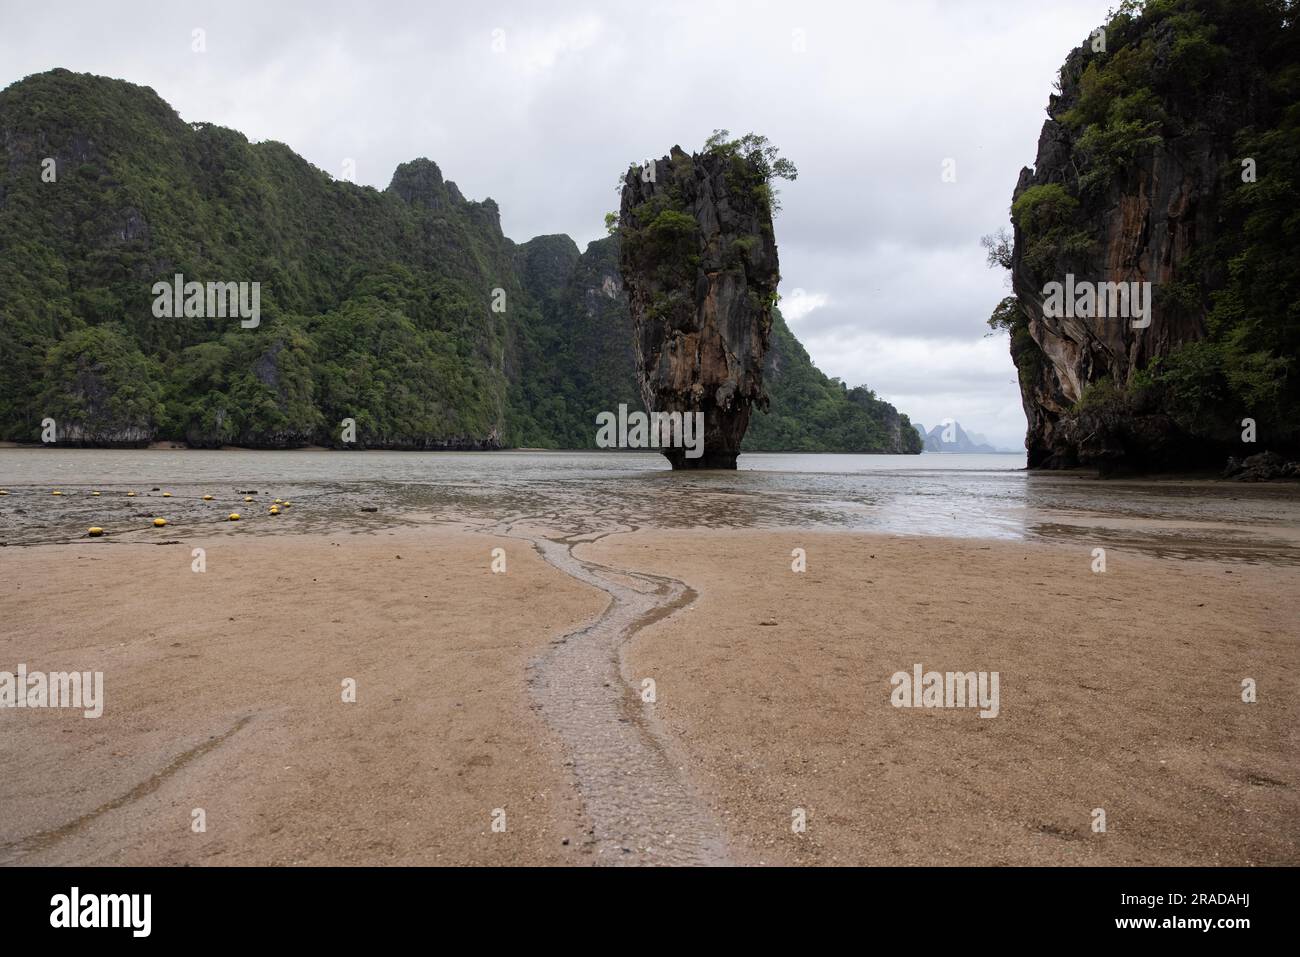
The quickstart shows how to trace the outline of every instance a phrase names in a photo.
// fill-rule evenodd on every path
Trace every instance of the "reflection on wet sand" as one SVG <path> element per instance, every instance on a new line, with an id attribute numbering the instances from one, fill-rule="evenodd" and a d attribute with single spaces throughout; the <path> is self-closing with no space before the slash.
<path id="1" fill-rule="evenodd" d="M 443 521 L 490 523 L 540 517 L 565 534 L 599 533 L 616 527 L 693 528 L 835 528 L 886 533 L 1096 543 L 1173 557 L 1300 564 L 1300 488 L 1289 485 L 1249 485 L 1204 481 L 1103 481 L 1084 476 L 997 469 L 884 467 L 872 460 L 913 457 L 834 456 L 847 471 L 832 472 L 815 456 L 755 456 L 762 467 L 730 472 L 673 473 L 662 468 L 656 455 L 574 453 L 429 454 L 393 453 L 177 453 L 165 464 L 155 452 L 54 452 L 5 449 L 0 461 L 10 494 L 0 501 L 0 541 L 13 545 L 80 540 L 92 524 L 106 528 L 108 542 L 155 542 L 225 525 L 227 534 L 363 529 Z M 275 497 L 294 503 L 279 516 L 266 514 Z M 239 524 L 225 522 L 231 510 L 241 511 Z M 165 531 L 151 526 L 158 515 L 168 521 Z M 64 459 L 81 455 L 75 470 Z"/>

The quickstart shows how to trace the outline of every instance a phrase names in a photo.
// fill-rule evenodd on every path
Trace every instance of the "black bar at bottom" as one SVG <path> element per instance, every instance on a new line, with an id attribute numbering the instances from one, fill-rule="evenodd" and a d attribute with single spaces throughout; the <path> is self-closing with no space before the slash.
<path id="1" fill-rule="evenodd" d="M 915 935 L 965 928 L 984 941 L 1044 940 L 1043 932 L 1069 935 L 1063 939 L 1118 938 L 1187 940 L 1195 936 L 1229 946 L 1258 932 L 1286 933 L 1297 868 L 930 869 L 908 868 L 648 872 L 614 875 L 591 870 L 365 868 L 18 868 L 0 870 L 0 916 L 8 940 L 28 944 L 31 935 L 104 940 L 221 943 L 279 939 L 338 943 L 349 927 L 372 938 L 438 929 L 525 933 L 535 940 L 581 940 L 598 927 L 655 935 L 671 925 L 698 922 L 735 940 L 765 934 L 787 922 L 806 931 L 845 928 L 872 935 L 893 928 Z"/>

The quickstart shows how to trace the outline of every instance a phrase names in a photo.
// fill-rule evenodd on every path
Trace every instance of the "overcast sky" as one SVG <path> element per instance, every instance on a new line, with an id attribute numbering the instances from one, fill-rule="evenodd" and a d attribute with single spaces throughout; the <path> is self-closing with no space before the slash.
<path id="1" fill-rule="evenodd" d="M 468 198 L 497 200 L 506 234 L 519 242 L 544 233 L 568 233 L 582 246 L 603 234 L 603 215 L 618 206 L 615 184 L 628 163 L 680 146 L 697 150 L 714 128 L 765 133 L 799 168 L 799 180 L 784 186 L 777 224 L 784 313 L 820 369 L 853 385 L 865 383 L 928 428 L 949 416 L 1001 446 L 1023 447 L 1024 421 L 1005 335 L 986 337 L 985 319 L 1007 290 L 1004 273 L 987 268 L 978 238 L 1004 224 L 1019 168 L 1032 164 L 1047 99 L 1063 57 L 1101 23 L 1114 0 L 955 0 L 819 3 L 610 2 L 331 2 L 110 3 L 67 0 L 57 5 L 0 0 L 0 86 L 56 66 L 149 85 L 187 119 L 233 127 L 254 140 L 277 139 L 334 176 L 352 159 L 358 182 L 384 188 L 399 161 L 431 157 Z M 944 159 L 955 160 L 956 183 L 942 181 Z M 195 52 L 194 30 L 202 29 L 205 52 Z"/>

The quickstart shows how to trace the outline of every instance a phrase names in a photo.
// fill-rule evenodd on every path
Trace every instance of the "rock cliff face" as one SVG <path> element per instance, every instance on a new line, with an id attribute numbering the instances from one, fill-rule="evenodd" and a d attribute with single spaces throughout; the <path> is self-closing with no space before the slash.
<path id="1" fill-rule="evenodd" d="M 454 182 L 444 180 L 437 164 L 425 157 L 401 164 L 396 169 L 387 190 L 411 206 L 435 210 L 447 210 L 467 203 Z"/>
<path id="2" fill-rule="evenodd" d="M 1061 70 L 1059 94 L 1051 96 L 1034 167 L 1022 170 L 1013 195 L 1014 245 L 1010 264 L 1019 313 L 1010 327 L 1028 426 L 1027 445 L 1029 467 L 1178 468 L 1218 465 L 1229 455 L 1260 450 L 1242 446 L 1241 423 L 1246 416 L 1263 420 L 1280 407 L 1281 395 L 1246 382 L 1288 354 L 1284 336 L 1260 334 L 1248 346 L 1241 325 L 1250 293 L 1229 268 L 1257 194 L 1243 174 L 1243 156 L 1264 154 L 1247 141 L 1280 116 L 1277 94 L 1269 92 L 1270 58 L 1294 57 L 1294 29 L 1289 54 L 1269 46 L 1268 5 L 1252 2 L 1239 6 L 1182 0 L 1176 4 L 1119 14 L 1107 24 L 1104 42 L 1090 40 L 1071 53 Z M 1048 307 L 1048 282 L 1150 284 L 1149 321 L 1132 315 L 1066 315 Z M 1288 322 L 1279 302 L 1257 324 L 1276 333 Z M 1269 434 L 1277 448 L 1289 444 L 1283 416 Z M 1295 174 L 1278 161 L 1265 173 L 1277 182 Z"/>
<path id="3" fill-rule="evenodd" d="M 630 169 L 624 181 L 620 210 L 622 237 L 620 267 L 633 321 L 638 383 L 647 411 L 659 412 L 704 413 L 703 455 L 692 459 L 680 447 L 663 450 L 674 468 L 734 468 L 753 405 L 764 406 L 763 365 L 769 342 L 779 269 L 770 208 L 762 175 L 741 158 L 707 153 L 690 155 L 677 147 L 649 167 Z"/>
<path id="4" fill-rule="evenodd" d="M 1230 158 L 1232 144 L 1195 134 L 1152 145 L 1104 193 L 1087 204 L 1087 248 L 1062 250 L 1046 272 L 1027 261 L 1025 231 L 1017 223 L 1012 285 L 1027 315 L 1029 333 L 1037 350 L 1022 381 L 1022 398 L 1029 424 L 1027 445 L 1029 466 L 1064 467 L 1127 459 L 1133 464 L 1190 464 L 1201 453 L 1168 415 L 1153 409 L 1147 414 L 1109 416 L 1076 410 L 1089 386 L 1103 379 L 1130 384 L 1136 372 L 1183 345 L 1205 337 L 1205 310 L 1182 306 L 1163 294 L 1153 305 L 1150 326 L 1138 329 L 1127 317 L 1051 317 L 1045 313 L 1043 287 L 1049 281 L 1063 282 L 1067 273 L 1090 282 L 1150 282 L 1155 295 L 1183 282 L 1203 288 L 1217 279 L 1218 265 L 1190 263 L 1189 255 L 1198 244 L 1212 245 L 1218 236 L 1220 191 L 1218 171 Z M 1063 123 L 1051 118 L 1043 126 L 1034 170 L 1022 169 L 1012 202 L 1036 186 L 1067 182 L 1077 161 L 1077 143 Z M 1076 75 L 1083 69 L 1074 63 L 1083 51 L 1075 51 L 1066 73 Z M 1060 111 L 1071 90 L 1053 99 L 1053 110 Z"/>

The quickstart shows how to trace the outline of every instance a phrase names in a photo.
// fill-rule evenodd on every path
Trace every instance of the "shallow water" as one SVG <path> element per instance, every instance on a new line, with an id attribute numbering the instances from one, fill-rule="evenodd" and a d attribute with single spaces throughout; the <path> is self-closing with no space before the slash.
<path id="1" fill-rule="evenodd" d="M 582 534 L 622 527 L 761 527 L 842 528 L 890 533 L 1069 542 L 1088 546 L 1123 547 L 1169 557 L 1300 564 L 1300 486 L 1180 480 L 1100 480 L 1082 475 L 1026 473 L 1023 455 L 922 454 L 918 456 L 745 454 L 736 472 L 671 472 L 659 454 L 570 452 L 427 453 L 392 452 L 0 449 L 0 508 L 0 541 L 10 545 L 83 540 L 89 525 L 99 525 L 117 541 L 154 541 L 218 527 L 248 533 L 371 527 L 446 519 L 494 523 L 539 515 L 565 533 Z M 294 504 L 280 516 L 268 516 L 267 507 L 277 496 Z M 168 528 L 152 528 L 153 516 L 166 517 Z M 232 510 L 243 516 L 237 526 L 225 520 Z"/>

